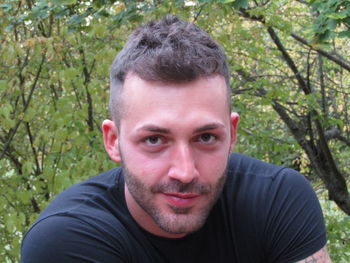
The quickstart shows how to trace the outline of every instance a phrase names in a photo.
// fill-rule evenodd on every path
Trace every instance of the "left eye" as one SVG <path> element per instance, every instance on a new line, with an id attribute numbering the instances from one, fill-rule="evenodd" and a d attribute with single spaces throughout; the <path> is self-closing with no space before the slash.
<path id="1" fill-rule="evenodd" d="M 206 134 L 201 134 L 199 137 L 199 141 L 207 144 L 210 143 L 216 142 L 214 141 L 217 139 L 216 136 L 213 135 L 208 133 L 204 133 Z"/>
<path id="2" fill-rule="evenodd" d="M 158 136 L 149 136 L 151 137 L 147 137 L 145 141 L 148 145 L 152 145 L 153 146 L 158 145 L 162 143 L 162 139 Z"/>

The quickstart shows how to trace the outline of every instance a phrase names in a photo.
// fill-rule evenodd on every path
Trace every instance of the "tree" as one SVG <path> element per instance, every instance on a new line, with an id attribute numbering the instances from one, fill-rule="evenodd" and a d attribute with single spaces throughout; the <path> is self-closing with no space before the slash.
<path id="1" fill-rule="evenodd" d="M 6 0 L 0 7 L 0 94 L 1 98 L 0 117 L 0 246 L 4 248 L 0 253 L 0 259 L 4 262 L 16 262 L 18 258 L 20 241 L 28 227 L 53 197 L 70 185 L 114 166 L 105 153 L 101 141 L 100 123 L 108 114 L 108 70 L 116 53 L 123 45 L 129 32 L 141 22 L 173 13 L 187 20 L 193 21 L 213 35 L 226 49 L 232 70 L 233 106 L 242 116 L 239 141 L 237 150 L 264 160 L 293 167 L 312 177 L 319 176 L 327 187 L 330 197 L 349 215 L 349 195 L 346 185 L 348 178 L 350 134 L 348 85 L 350 64 L 345 58 L 348 53 L 346 43 L 337 30 L 344 30 L 347 21 L 343 11 L 346 1 L 337 1 L 338 5 L 330 14 L 338 22 L 329 29 L 332 34 L 322 30 L 330 26 L 319 17 L 328 9 L 323 6 L 328 1 L 313 1 L 312 13 L 307 12 L 308 8 L 302 1 L 249 1 L 244 0 L 228 1 L 137 1 L 89 0 L 24 1 Z M 315 23 L 313 29 L 306 26 Z M 322 18 L 328 21 L 327 15 Z"/>
<path id="2" fill-rule="evenodd" d="M 1 97 L 0 120 L 1 124 L 0 135 L 0 185 L 1 189 L 0 204 L 1 231 L 0 246 L 5 248 L 1 253 L 2 262 L 16 262 L 19 252 L 19 244 L 24 232 L 46 205 L 51 198 L 73 183 L 112 167 L 100 144 L 100 122 L 107 115 L 108 95 L 108 70 L 116 51 L 124 40 L 122 28 L 107 35 L 108 24 L 102 15 L 95 14 L 100 23 L 91 24 L 81 22 L 89 11 L 89 6 L 69 4 L 64 5 L 43 1 L 7 1 L 1 8 L 1 52 L 0 91 Z"/>
<path id="3" fill-rule="evenodd" d="M 279 52 L 277 58 L 272 54 L 271 58 L 277 59 L 274 65 L 285 65 L 288 79 L 275 78 L 280 84 L 279 90 L 283 84 L 289 85 L 283 98 L 279 95 L 270 97 L 270 104 L 286 125 L 296 140 L 308 157 L 311 165 L 328 190 L 330 199 L 334 201 L 345 213 L 350 214 L 350 196 L 346 185 L 347 168 L 341 169 L 343 154 L 342 149 L 350 145 L 349 135 L 348 102 L 347 93 L 340 84 L 347 80 L 344 71 L 350 72 L 350 64 L 340 55 L 335 55 L 309 43 L 305 40 L 304 36 L 300 36 L 303 32 L 294 33 L 292 28 L 286 28 L 280 21 L 283 16 L 279 15 L 279 19 L 272 16 L 273 20 L 265 15 L 267 11 L 261 12 L 258 8 L 276 8 L 268 1 L 261 4 L 257 4 L 251 9 L 239 8 L 238 13 L 243 17 L 261 23 L 272 41 L 273 47 L 270 48 Z M 237 76 L 248 82 L 255 81 L 256 77 L 244 72 L 236 70 Z M 290 35 L 295 40 L 297 45 L 286 43 L 278 34 L 277 30 L 284 34 Z M 270 91 L 261 86 L 255 91 L 258 96 L 266 97 Z M 332 48 L 334 54 L 343 52 L 340 46 L 335 42 Z M 331 75 L 332 71 L 342 72 L 337 79 L 335 73 Z M 282 6 L 288 10 L 288 4 Z M 298 92 L 293 96 L 299 100 L 294 100 L 292 94 Z M 270 88 L 276 89 L 273 83 Z M 332 139 L 334 146 L 329 145 Z M 329 64 L 330 60 L 335 64 Z M 343 94 L 342 98 L 337 94 Z M 300 101 L 305 102 L 301 106 Z M 270 5 L 265 7 L 267 3 Z"/>

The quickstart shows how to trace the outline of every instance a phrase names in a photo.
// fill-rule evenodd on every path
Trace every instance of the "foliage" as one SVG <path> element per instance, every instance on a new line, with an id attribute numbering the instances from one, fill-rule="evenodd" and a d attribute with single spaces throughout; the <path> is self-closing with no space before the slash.
<path id="1" fill-rule="evenodd" d="M 0 253 L 0 261 L 16 262 L 19 252 L 19 245 L 24 232 L 50 200 L 54 196 L 75 182 L 96 174 L 113 166 L 105 154 L 101 142 L 100 122 L 107 114 L 108 92 L 107 72 L 114 55 L 121 45 L 122 30 L 108 33 L 108 24 L 103 18 L 99 18 L 101 23 L 79 25 L 84 29 L 72 33 L 73 23 L 61 7 L 41 1 L 31 5 L 15 1 L 3 6 L 0 25 L 2 34 L 0 55 L 1 63 L 0 79 L 1 105 L 0 113 L 1 131 L 1 142 L 0 185 L 1 189 L 0 206 L 1 225 L 0 246 L 5 248 Z"/>
<path id="2" fill-rule="evenodd" d="M 234 53 L 233 68 L 233 79 L 239 82 L 234 86 L 234 92 L 244 105 L 251 104 L 250 110 L 260 109 L 271 112 L 272 108 L 280 119 L 273 122 L 275 127 L 281 128 L 286 126 L 299 146 L 294 164 L 298 163 L 305 164 L 309 162 L 313 173 L 320 177 L 329 191 L 329 198 L 337 203 L 342 210 L 350 215 L 350 197 L 346 182 L 348 175 L 348 159 L 343 159 L 343 154 L 350 144 L 349 138 L 348 95 L 344 85 L 349 80 L 350 64 L 343 55 L 347 54 L 346 42 L 334 42 L 333 46 L 325 49 L 316 48 L 306 40 L 312 38 L 312 32 L 305 29 L 313 17 L 305 15 L 301 16 L 297 12 L 303 13 L 304 6 L 282 1 L 269 1 L 261 2 L 255 1 L 246 9 L 240 8 L 237 13 L 243 26 L 236 25 L 232 31 L 227 27 L 224 31 L 230 32 L 229 41 L 225 42 L 227 49 Z M 289 21 L 295 17 L 299 18 L 292 23 Z M 248 94 L 249 102 L 243 100 Z M 242 46 L 242 35 L 245 42 Z M 234 22 L 230 22 L 231 29 Z M 256 99 L 257 103 L 250 103 Z M 244 114 L 251 114 L 248 110 Z M 305 162 L 305 155 L 309 161 Z M 274 131 L 272 127 L 268 131 Z"/>
<path id="3" fill-rule="evenodd" d="M 345 263 L 350 262 L 350 217 L 346 215 L 337 208 L 335 204 L 325 199 L 324 194 L 320 194 L 320 200 L 322 208 L 324 213 L 328 236 L 328 250 L 333 262 L 341 263 Z"/>
<path id="4" fill-rule="evenodd" d="M 28 227 L 54 196 L 70 185 L 114 166 L 104 152 L 101 137 L 100 123 L 108 114 L 108 70 L 115 54 L 123 45 L 129 32 L 141 22 L 173 13 L 185 19 L 194 21 L 217 39 L 226 48 L 232 72 L 233 108 L 241 114 L 237 151 L 271 162 L 293 167 L 313 179 L 319 176 L 310 156 L 296 138 L 276 107 L 280 105 L 286 114 L 298 125 L 305 128 L 304 140 L 318 140 L 319 136 L 315 129 L 317 123 L 321 124 L 333 157 L 344 178 L 348 180 L 350 153 L 348 149 L 350 132 L 349 109 L 349 94 L 346 88 L 349 84 L 349 72 L 331 57 L 320 55 L 320 51 L 302 40 L 313 39 L 314 33 L 323 41 L 332 39 L 323 36 L 342 36 L 346 34 L 331 33 L 347 26 L 343 10 L 347 1 L 336 1 L 337 8 L 328 10 L 324 7 L 332 1 L 312 1 L 313 12 L 319 15 L 305 13 L 305 4 L 285 0 L 267 1 L 254 1 L 240 0 L 232 1 L 210 0 L 188 1 L 140 1 L 86 0 L 24 1 L 6 0 L 0 7 L 0 116 L 0 248 L 0 262 L 17 262 L 21 240 Z M 348 258 L 350 249 L 348 245 L 348 219 L 334 206 L 324 205 L 330 241 L 329 246 L 335 262 L 345 262 Z M 332 46 L 324 46 L 326 54 L 333 54 L 347 65 L 345 58 L 349 53 L 346 41 L 334 37 Z M 278 37 L 298 69 L 297 73 L 292 70 L 271 37 L 272 32 L 278 32 Z M 302 76 L 313 92 L 305 94 L 300 88 L 297 76 Z M 327 26 L 323 20 L 335 19 L 337 27 Z M 313 32 L 309 26 L 316 16 Z M 340 249 L 345 249 L 343 254 L 336 253 Z"/>
<path id="5" fill-rule="evenodd" d="M 315 34 L 315 42 L 325 42 L 336 37 L 345 38 L 350 38 L 350 2 L 346 0 L 313 0 L 309 2 L 316 17 L 315 21 L 313 24 L 313 30 Z"/>

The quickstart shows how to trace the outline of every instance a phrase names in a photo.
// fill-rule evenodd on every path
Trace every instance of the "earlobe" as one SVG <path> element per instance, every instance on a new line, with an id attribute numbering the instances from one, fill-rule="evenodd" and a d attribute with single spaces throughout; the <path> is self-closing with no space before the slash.
<path id="1" fill-rule="evenodd" d="M 121 158 L 119 150 L 118 139 L 118 130 L 114 122 L 110 120 L 104 120 L 102 124 L 103 137 L 105 150 L 113 161 L 117 162 L 121 162 Z"/>
<path id="2" fill-rule="evenodd" d="M 239 116 L 238 113 L 234 112 L 232 112 L 230 117 L 231 129 L 231 140 L 230 151 L 233 151 L 234 147 L 236 143 L 237 136 L 237 132 L 239 120 Z"/>

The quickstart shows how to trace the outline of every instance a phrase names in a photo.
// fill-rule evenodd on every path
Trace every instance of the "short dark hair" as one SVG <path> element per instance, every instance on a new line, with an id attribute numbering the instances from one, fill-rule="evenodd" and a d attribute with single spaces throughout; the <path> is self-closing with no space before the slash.
<path id="1" fill-rule="evenodd" d="M 117 55 L 111 67 L 110 74 L 110 113 L 113 120 L 119 123 L 123 109 L 121 94 L 126 75 L 132 72 L 144 80 L 177 83 L 194 80 L 200 77 L 208 76 L 217 74 L 224 77 L 227 85 L 228 103 L 230 107 L 231 95 L 229 83 L 229 71 L 224 50 L 219 44 L 215 41 L 204 31 L 192 23 L 186 22 L 173 15 L 168 15 L 161 19 L 152 21 L 137 28 L 130 36 L 124 47 Z"/>

